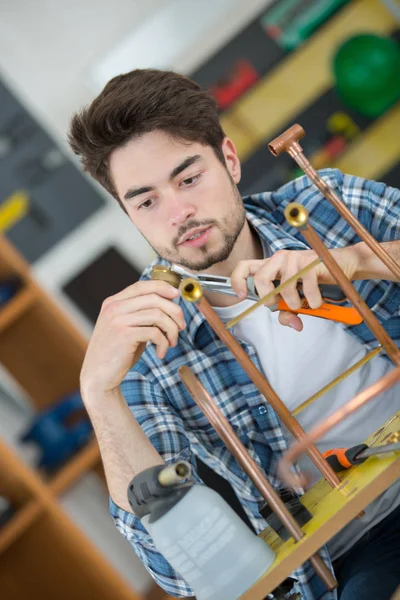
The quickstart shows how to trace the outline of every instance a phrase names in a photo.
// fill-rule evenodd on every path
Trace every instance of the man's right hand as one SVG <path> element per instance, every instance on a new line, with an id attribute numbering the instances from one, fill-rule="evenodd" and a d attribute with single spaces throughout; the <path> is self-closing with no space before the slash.
<path id="1" fill-rule="evenodd" d="M 129 370 L 138 359 L 147 342 L 155 343 L 157 356 L 161 359 L 165 357 L 167 350 L 177 344 L 179 331 L 185 329 L 186 325 L 181 307 L 171 301 L 179 296 L 179 291 L 166 282 L 158 281 L 140 281 L 104 301 L 86 352 L 80 379 L 82 389 L 95 389 L 102 392 L 111 392 L 118 388 Z"/>

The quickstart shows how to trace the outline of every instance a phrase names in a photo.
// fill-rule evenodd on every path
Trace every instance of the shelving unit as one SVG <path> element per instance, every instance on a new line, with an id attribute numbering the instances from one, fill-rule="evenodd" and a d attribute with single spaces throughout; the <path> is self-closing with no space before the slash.
<path id="1" fill-rule="evenodd" d="M 57 499 L 87 472 L 93 470 L 101 472 L 102 466 L 98 445 L 94 439 L 48 480 L 32 469 L 24 462 L 0 439 L 0 493 L 10 500 L 15 512 L 0 529 L 0 583 L 1 597 L 10 600 L 51 600 L 86 600 L 93 598 L 97 600 L 143 600 L 138 595 L 64 511 Z M 30 276 L 28 265 L 15 249 L 4 238 L 0 238 L 0 277 L 18 275 L 23 285 L 13 298 L 0 309 L 0 360 L 26 392 L 37 409 L 43 409 L 63 396 L 78 389 L 80 369 L 88 342 L 71 323 L 63 312 Z M 151 600 L 170 598 L 155 584 L 146 597 Z"/>
<path id="2" fill-rule="evenodd" d="M 6 551 L 8 547 L 22 535 L 37 519 L 43 512 L 43 508 L 39 502 L 32 500 L 23 507 L 18 510 L 0 530 L 0 556 Z"/>
<path id="3" fill-rule="evenodd" d="M 228 110 L 223 113 L 221 124 L 226 134 L 234 140 L 241 160 L 246 161 L 257 149 L 291 124 L 291 119 L 321 95 L 332 87 L 333 81 L 331 62 L 334 51 L 341 42 L 354 35 L 367 32 L 372 32 L 378 35 L 388 35 L 399 26 L 390 11 L 378 0 L 353 0 L 334 16 L 301 47 L 289 55 L 263 77 Z"/>
<path id="4" fill-rule="evenodd" d="M 97 470 L 97 469 L 101 462 L 99 447 L 95 439 L 94 439 L 84 448 L 64 467 L 49 481 L 48 486 L 52 493 L 56 495 L 60 495 L 70 487 L 82 474 L 90 470 Z"/>
<path id="5" fill-rule="evenodd" d="M 29 287 L 25 287 L 17 293 L 13 301 L 3 307 L 0 314 L 0 333 L 11 325 L 27 310 L 32 306 L 36 299 L 34 291 Z"/>

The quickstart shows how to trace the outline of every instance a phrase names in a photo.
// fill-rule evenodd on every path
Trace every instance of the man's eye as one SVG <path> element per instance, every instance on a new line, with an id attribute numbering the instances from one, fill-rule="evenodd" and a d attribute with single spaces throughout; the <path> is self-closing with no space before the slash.
<path id="1" fill-rule="evenodd" d="M 153 206 L 155 199 L 153 198 L 151 198 L 138 205 L 138 210 L 145 209 L 149 209 Z"/>
<path id="2" fill-rule="evenodd" d="M 199 174 L 194 176 L 184 179 L 181 183 L 185 186 L 189 186 L 195 183 L 200 179 L 201 175 L 202 174 Z"/>

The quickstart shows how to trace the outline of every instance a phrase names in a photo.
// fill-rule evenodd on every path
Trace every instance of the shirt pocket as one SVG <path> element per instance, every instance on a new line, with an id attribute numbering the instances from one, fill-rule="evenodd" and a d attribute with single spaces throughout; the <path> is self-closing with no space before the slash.
<path id="1" fill-rule="evenodd" d="M 213 447 L 220 447 L 225 445 L 225 443 L 204 414 L 198 408 L 199 412 L 191 415 L 191 425 L 190 429 L 192 434 L 196 437 L 199 443 L 207 447 L 209 450 Z M 228 421 L 234 432 L 247 449 L 249 442 L 248 432 L 252 430 L 255 426 L 249 408 L 242 408 L 244 409 L 234 411 L 229 417 L 225 417 Z"/>

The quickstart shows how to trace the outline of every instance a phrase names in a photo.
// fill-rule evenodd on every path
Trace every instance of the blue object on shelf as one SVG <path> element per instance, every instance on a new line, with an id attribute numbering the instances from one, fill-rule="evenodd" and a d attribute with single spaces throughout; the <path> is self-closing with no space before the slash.
<path id="1" fill-rule="evenodd" d="M 10 277 L 0 281 L 0 307 L 6 304 L 17 292 L 21 286 L 21 280 L 17 277 Z"/>
<path id="2" fill-rule="evenodd" d="M 92 426 L 87 414 L 83 412 L 84 406 L 80 394 L 78 392 L 65 397 L 56 404 L 36 416 L 28 430 L 21 437 L 21 442 L 34 442 L 40 447 L 42 453 L 38 467 L 44 468 L 51 471 L 57 469 L 87 443 L 92 433 Z M 78 416 L 78 421 L 74 422 Z"/>

